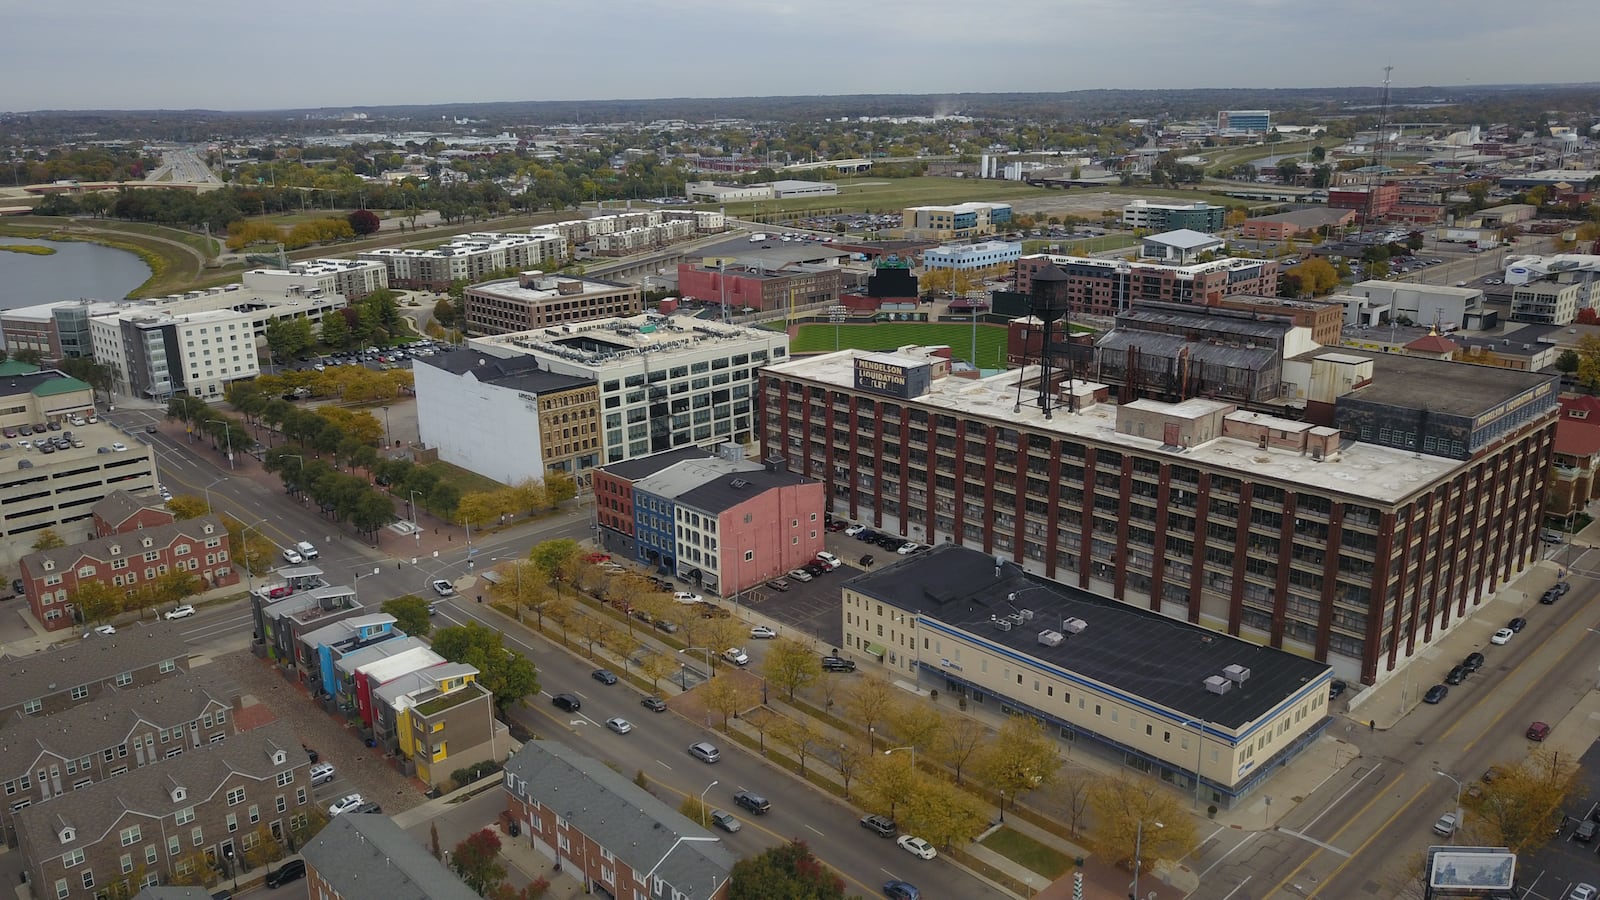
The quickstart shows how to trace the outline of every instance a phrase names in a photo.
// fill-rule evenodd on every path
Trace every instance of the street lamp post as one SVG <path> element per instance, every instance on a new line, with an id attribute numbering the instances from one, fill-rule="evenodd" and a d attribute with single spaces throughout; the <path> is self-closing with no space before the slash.
<path id="1" fill-rule="evenodd" d="M 706 659 L 709 675 L 714 676 L 715 673 L 711 647 L 687 647 L 677 652 L 682 654 L 694 651 L 703 651 Z"/>
<path id="2" fill-rule="evenodd" d="M 706 827 L 706 812 L 705 799 L 708 792 L 713 788 L 719 784 L 719 780 L 714 780 L 700 793 L 700 809 L 702 821 L 702 827 Z"/>
<path id="3" fill-rule="evenodd" d="M 884 750 L 884 755 L 888 756 L 900 751 L 908 751 L 911 753 L 912 765 L 914 771 L 916 768 L 916 746 L 903 746 L 901 747 L 892 748 Z"/>
<path id="4" fill-rule="evenodd" d="M 1130 888 L 1130 898 L 1138 898 L 1138 881 L 1141 867 L 1143 822 L 1141 817 L 1137 824 L 1136 831 L 1136 844 L 1133 877 Z M 1157 828 L 1164 828 L 1163 822 L 1155 821 L 1151 824 Z"/>
<path id="5" fill-rule="evenodd" d="M 1455 835 L 1462 825 L 1462 818 L 1461 795 L 1463 787 L 1462 782 L 1455 777 L 1435 768 L 1435 774 L 1448 779 L 1455 785 L 1456 789 L 1455 803 L 1454 807 L 1455 823 L 1448 838 L 1449 844 L 1453 845 Z"/>
<path id="6" fill-rule="evenodd" d="M 209 490 L 217 484 L 225 480 L 227 480 L 228 476 L 221 476 L 202 488 L 206 506 L 206 510 L 208 514 L 213 512 L 212 504 L 209 498 Z"/>
<path id="7" fill-rule="evenodd" d="M 207 420 L 207 424 L 223 424 L 225 437 L 227 448 L 227 456 L 230 466 L 230 470 L 235 469 L 234 459 L 231 448 L 231 424 L 225 420 Z"/>
<path id="8" fill-rule="evenodd" d="M 358 595 L 359 581 L 364 578 L 379 574 L 380 568 L 374 567 L 371 572 L 365 573 L 358 573 L 353 576 L 353 599 L 358 601 Z"/>

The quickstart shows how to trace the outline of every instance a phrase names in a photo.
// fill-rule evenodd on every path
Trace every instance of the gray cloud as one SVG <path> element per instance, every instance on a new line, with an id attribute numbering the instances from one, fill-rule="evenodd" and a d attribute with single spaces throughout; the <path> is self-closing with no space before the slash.
<path id="1" fill-rule="evenodd" d="M 1499 0 L 1457 0 L 1448 6 L 1373 0 L 1314 3 L 1297 0 L 1007 0 L 992 4 L 962 0 L 625 0 L 577 5 L 537 0 L 319 0 L 279 0 L 271 4 L 197 4 L 189 0 L 146 0 L 138 4 L 0 2 L 8 37 L 0 75 L 9 108 L 194 108 L 243 109 L 496 101 L 821 94 L 1058 91 L 1096 88 L 1289 87 L 1378 84 L 1388 63 L 1399 86 L 1593 81 L 1587 28 L 1561 26 L 1594 20 L 1588 0 L 1546 0 L 1511 16 Z"/>

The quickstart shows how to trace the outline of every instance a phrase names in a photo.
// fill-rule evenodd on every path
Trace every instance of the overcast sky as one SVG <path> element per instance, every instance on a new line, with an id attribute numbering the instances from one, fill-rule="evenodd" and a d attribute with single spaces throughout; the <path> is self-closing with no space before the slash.
<path id="1" fill-rule="evenodd" d="M 202 108 L 231 110 L 495 101 L 877 93 L 1048 92 L 1101 88 L 1304 87 L 1382 84 L 1382 66 L 1392 63 L 1395 86 L 1576 82 L 1600 79 L 1593 61 L 1594 0 L 1541 0 L 1523 7 L 1498 0 L 1455 0 L 1447 4 L 1385 0 L 778 0 L 386 0 L 274 0 L 270 3 L 82 0 L 0 0 L 4 53 L 0 55 L 0 110 Z"/>

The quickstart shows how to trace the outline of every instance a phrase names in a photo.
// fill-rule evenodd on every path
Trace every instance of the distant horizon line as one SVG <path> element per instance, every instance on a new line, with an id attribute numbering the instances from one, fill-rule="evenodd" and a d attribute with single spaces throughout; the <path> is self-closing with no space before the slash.
<path id="1" fill-rule="evenodd" d="M 192 107 L 45 107 L 28 110 L 0 111 L 4 117 L 61 114 L 196 114 L 274 114 L 405 109 L 432 109 L 519 105 L 602 104 L 632 103 L 665 104 L 684 102 L 736 102 L 740 101 L 875 98 L 935 99 L 1017 97 L 1060 97 L 1098 93 L 1146 94 L 1179 91 L 1186 93 L 1247 93 L 1340 91 L 1382 89 L 1380 84 L 1350 84 L 1307 87 L 1182 87 L 1136 88 L 1098 87 L 1059 91 L 988 91 L 878 92 L 705 96 L 682 96 L 637 98 L 533 99 L 333 104 L 318 106 L 271 106 L 242 108 Z M 1390 86 L 1390 94 L 1438 91 L 1489 91 L 1513 89 L 1591 89 L 1600 87 L 1600 81 L 1579 82 L 1489 83 L 1442 85 Z"/>

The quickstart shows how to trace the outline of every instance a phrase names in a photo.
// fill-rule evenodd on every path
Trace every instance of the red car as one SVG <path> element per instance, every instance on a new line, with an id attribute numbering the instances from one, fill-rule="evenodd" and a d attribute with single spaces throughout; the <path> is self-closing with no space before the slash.
<path id="1" fill-rule="evenodd" d="M 585 561 L 592 564 L 609 561 L 613 558 L 608 554 L 596 552 L 585 555 Z"/>
<path id="2" fill-rule="evenodd" d="M 1529 727 L 1526 733 L 1528 739 L 1541 742 L 1545 740 L 1550 732 L 1551 728 L 1547 723 L 1535 721 Z"/>

